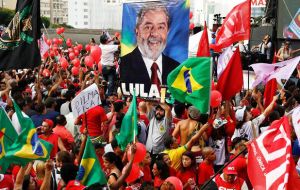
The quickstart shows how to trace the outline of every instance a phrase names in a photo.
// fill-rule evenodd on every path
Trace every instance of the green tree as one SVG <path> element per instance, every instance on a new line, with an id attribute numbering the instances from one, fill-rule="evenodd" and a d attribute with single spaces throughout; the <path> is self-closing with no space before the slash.
<path id="1" fill-rule="evenodd" d="M 41 18 L 41 22 L 45 25 L 46 28 L 49 28 L 50 24 L 50 19 L 47 17 L 42 16 Z"/>
<path id="2" fill-rule="evenodd" d="M 8 9 L 4 8 L 0 8 L 0 25 L 3 25 L 7 26 L 10 22 L 14 16 L 15 15 L 15 11 Z"/>

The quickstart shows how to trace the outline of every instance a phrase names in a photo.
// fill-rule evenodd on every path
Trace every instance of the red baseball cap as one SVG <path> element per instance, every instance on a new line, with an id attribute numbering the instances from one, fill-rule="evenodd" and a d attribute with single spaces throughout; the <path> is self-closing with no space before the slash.
<path id="1" fill-rule="evenodd" d="M 230 164 L 224 168 L 223 173 L 230 175 L 229 174 L 237 175 L 237 171 L 235 166 L 231 164 Z"/>
<path id="2" fill-rule="evenodd" d="M 68 190 L 84 190 L 85 188 L 86 187 L 81 184 L 79 184 L 81 183 L 75 180 L 73 180 L 69 182 L 68 183 L 65 189 Z"/>
<path id="3" fill-rule="evenodd" d="M 48 119 L 44 119 L 43 122 L 45 122 L 50 126 L 48 127 L 53 128 L 54 126 L 54 122 L 52 120 Z"/>

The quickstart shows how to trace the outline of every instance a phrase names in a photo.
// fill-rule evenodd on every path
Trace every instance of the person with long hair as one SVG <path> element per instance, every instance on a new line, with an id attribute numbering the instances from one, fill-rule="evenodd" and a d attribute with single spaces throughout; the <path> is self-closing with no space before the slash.
<path id="1" fill-rule="evenodd" d="M 115 183 L 121 174 L 121 173 L 123 166 L 121 159 L 113 152 L 108 152 L 103 155 L 103 157 L 104 165 L 107 178 L 107 181 L 108 185 Z"/>
<path id="2" fill-rule="evenodd" d="M 194 156 L 192 152 L 188 151 L 184 152 L 181 159 L 181 167 L 177 174 L 177 177 L 182 181 L 183 185 L 183 189 L 188 190 L 190 190 L 195 189 L 196 185 L 197 178 L 196 173 L 197 173 L 196 168 L 196 161 Z"/>
<path id="3" fill-rule="evenodd" d="M 155 162 L 153 166 L 152 172 L 154 177 L 154 187 L 157 189 L 159 189 L 162 184 L 163 183 L 165 179 L 169 177 L 169 170 L 167 165 L 164 161 L 160 160 L 159 160 L 155 161 Z"/>

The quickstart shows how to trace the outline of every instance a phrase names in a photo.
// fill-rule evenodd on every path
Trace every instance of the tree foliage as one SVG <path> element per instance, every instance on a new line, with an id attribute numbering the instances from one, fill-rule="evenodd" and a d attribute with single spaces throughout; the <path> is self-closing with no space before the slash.
<path id="1" fill-rule="evenodd" d="M 7 26 L 10 22 L 14 16 L 15 15 L 15 11 L 8 9 L 4 8 L 0 8 L 0 25 L 3 25 Z"/>
<path id="2" fill-rule="evenodd" d="M 50 26 L 50 19 L 47 17 L 42 16 L 41 19 L 42 24 L 44 24 L 46 28 L 49 28 Z M 43 28 L 43 27 L 42 26 L 42 28 Z"/>

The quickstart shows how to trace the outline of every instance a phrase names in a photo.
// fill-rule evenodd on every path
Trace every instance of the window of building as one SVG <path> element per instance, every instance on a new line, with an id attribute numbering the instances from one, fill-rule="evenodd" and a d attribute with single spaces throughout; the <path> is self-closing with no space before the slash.
<path id="1" fill-rule="evenodd" d="M 88 9 L 84 9 L 84 12 L 88 12 Z"/>
<path id="2" fill-rule="evenodd" d="M 88 22 L 84 22 L 84 25 L 88 25 Z"/>
<path id="3" fill-rule="evenodd" d="M 88 18 L 88 15 L 84 15 L 84 18 Z"/>
<path id="4" fill-rule="evenodd" d="M 78 22 L 76 20 L 75 25 L 78 25 Z"/>
<path id="5" fill-rule="evenodd" d="M 84 5 L 87 6 L 89 4 L 86 2 L 84 2 Z"/>

